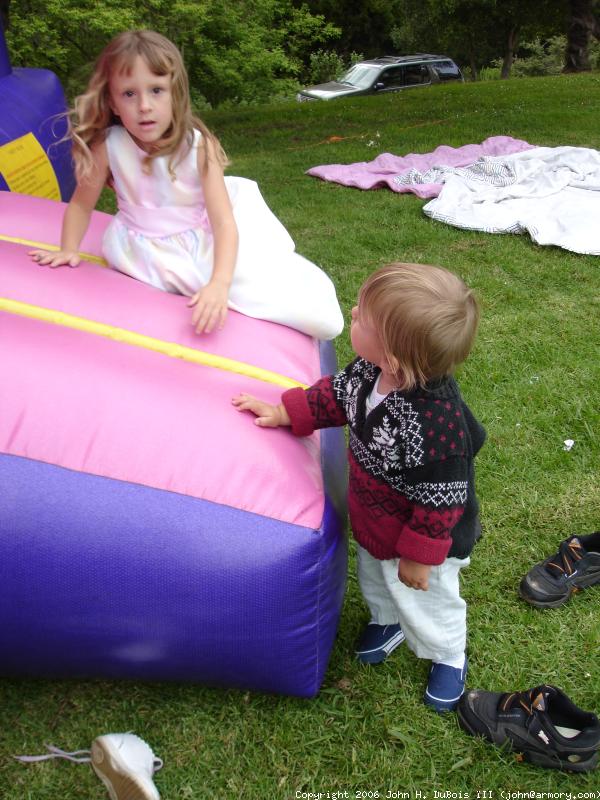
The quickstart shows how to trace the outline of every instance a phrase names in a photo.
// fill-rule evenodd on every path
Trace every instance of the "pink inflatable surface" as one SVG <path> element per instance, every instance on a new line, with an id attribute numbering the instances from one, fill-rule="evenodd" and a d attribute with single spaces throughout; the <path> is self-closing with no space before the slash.
<path id="1" fill-rule="evenodd" d="M 64 207 L 58 202 L 0 191 L 0 602 L 0 674 L 199 681 L 311 697 L 319 690 L 327 666 L 343 602 L 346 569 L 344 436 L 340 429 L 323 431 L 306 439 L 295 439 L 288 430 L 258 429 L 251 415 L 237 412 L 229 401 L 242 390 L 276 402 L 291 380 L 306 385 L 336 368 L 331 343 L 320 343 L 295 330 L 230 312 L 224 330 L 201 336 L 194 334 L 186 298 L 153 289 L 100 264 L 102 234 L 110 217 L 96 212 L 82 248 L 91 258 L 76 269 L 39 267 L 26 253 L 33 247 L 58 244 Z M 215 357 L 217 366 L 194 362 Z"/>
<path id="2" fill-rule="evenodd" d="M 2 314 L 0 336 L 12 344 L 6 353 L 5 374 L 11 374 L 10 383 L 3 382 L 0 440 L 4 452 L 91 473 L 202 498 L 300 525 L 317 527 L 323 514 L 323 490 L 318 437 L 296 440 L 285 430 L 264 431 L 252 424 L 251 416 L 234 411 L 230 397 L 244 390 L 277 402 L 282 388 L 219 369 L 189 363 L 85 333 L 16 316 Z M 98 264 L 86 263 L 75 269 L 40 267 L 31 261 L 23 244 L 2 243 L 3 268 L 0 274 L 0 294 L 19 301 L 56 310 L 264 368 L 309 385 L 321 375 L 317 342 L 291 329 L 230 312 L 225 330 L 198 337 L 192 329 L 186 298 L 161 292 Z M 0 193 L 0 234 L 31 240 L 31 232 L 41 242 L 57 245 L 62 219 L 62 205 L 37 198 Z M 109 216 L 97 212 L 81 250 L 97 254 Z M 36 372 L 21 369 L 32 348 L 39 354 Z M 233 460 L 214 457 L 223 452 L 236 455 Z"/>

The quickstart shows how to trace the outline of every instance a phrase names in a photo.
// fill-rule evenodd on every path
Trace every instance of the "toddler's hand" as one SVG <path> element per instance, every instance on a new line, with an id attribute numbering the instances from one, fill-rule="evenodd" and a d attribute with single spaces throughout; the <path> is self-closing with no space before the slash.
<path id="1" fill-rule="evenodd" d="M 206 286 L 193 295 L 188 303 L 188 307 L 193 307 L 192 318 L 192 324 L 197 334 L 204 333 L 209 333 L 216 327 L 221 330 L 225 323 L 227 312 L 228 288 L 227 284 L 217 281 L 210 281 Z"/>
<path id="2" fill-rule="evenodd" d="M 252 396 L 245 393 L 241 393 L 232 399 L 232 404 L 240 411 L 248 410 L 256 415 L 255 425 L 266 427 L 277 427 L 281 425 L 289 425 L 290 421 L 286 411 L 282 404 L 276 406 L 257 399 Z"/>
<path id="3" fill-rule="evenodd" d="M 398 579 L 406 586 L 413 589 L 427 591 L 428 589 L 428 579 L 431 566 L 423 564 L 404 558 L 400 558 L 398 569 Z"/>
<path id="4" fill-rule="evenodd" d="M 47 265 L 53 268 L 62 266 L 77 267 L 81 261 L 81 257 L 77 251 L 65 250 L 61 250 L 57 252 L 51 252 L 43 250 L 32 250 L 27 253 L 32 259 L 41 265 Z"/>

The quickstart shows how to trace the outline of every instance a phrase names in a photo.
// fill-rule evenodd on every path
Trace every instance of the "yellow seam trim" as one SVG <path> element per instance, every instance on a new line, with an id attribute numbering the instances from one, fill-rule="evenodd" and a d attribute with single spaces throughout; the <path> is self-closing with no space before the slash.
<path id="1" fill-rule="evenodd" d="M 41 242 L 0 234 L 0 241 L 4 241 L 12 243 L 19 244 L 49 251 L 56 252 L 60 250 L 59 246 Z M 79 252 L 80 257 L 87 262 L 97 263 L 108 268 L 108 262 L 102 257 L 83 252 Z"/>
<path id="2" fill-rule="evenodd" d="M 225 357 L 215 355 L 171 342 L 161 340 L 118 327 L 98 322 L 59 311 L 6 298 L 0 297 L 0 311 L 70 328 L 157 352 L 170 357 L 243 375 L 254 379 L 288 388 L 300 387 L 306 389 L 306 385 L 280 374 L 239 361 Z"/>

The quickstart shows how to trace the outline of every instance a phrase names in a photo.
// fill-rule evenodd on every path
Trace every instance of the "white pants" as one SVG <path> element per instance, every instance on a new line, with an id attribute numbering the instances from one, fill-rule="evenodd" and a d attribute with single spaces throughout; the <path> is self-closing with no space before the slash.
<path id="1" fill-rule="evenodd" d="M 380 625 L 400 624 L 405 635 L 407 644 L 417 657 L 439 662 L 460 658 L 466 647 L 466 602 L 460 597 L 459 574 L 461 568 L 469 565 L 470 559 L 447 558 L 440 566 L 432 566 L 429 576 L 429 587 L 427 591 L 417 590 L 405 586 L 398 578 L 398 559 L 382 560 L 375 559 L 361 546 L 357 544 L 358 576 L 361 591 L 370 609 L 372 621 Z"/>

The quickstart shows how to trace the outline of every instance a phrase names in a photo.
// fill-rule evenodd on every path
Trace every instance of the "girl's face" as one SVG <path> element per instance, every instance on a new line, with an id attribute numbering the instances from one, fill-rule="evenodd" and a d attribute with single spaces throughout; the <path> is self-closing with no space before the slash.
<path id="1" fill-rule="evenodd" d="M 352 318 L 350 336 L 353 349 L 358 356 L 384 369 L 387 364 L 387 360 L 382 343 L 377 332 L 371 322 L 365 315 L 360 313 L 358 306 L 354 306 L 351 313 Z"/>
<path id="2" fill-rule="evenodd" d="M 141 56 L 137 56 L 130 71 L 118 72 L 112 75 L 109 82 L 110 106 L 114 114 L 120 117 L 121 122 L 139 146 L 147 152 L 152 152 L 156 143 L 165 135 L 172 122 L 171 75 L 155 75 Z"/>

